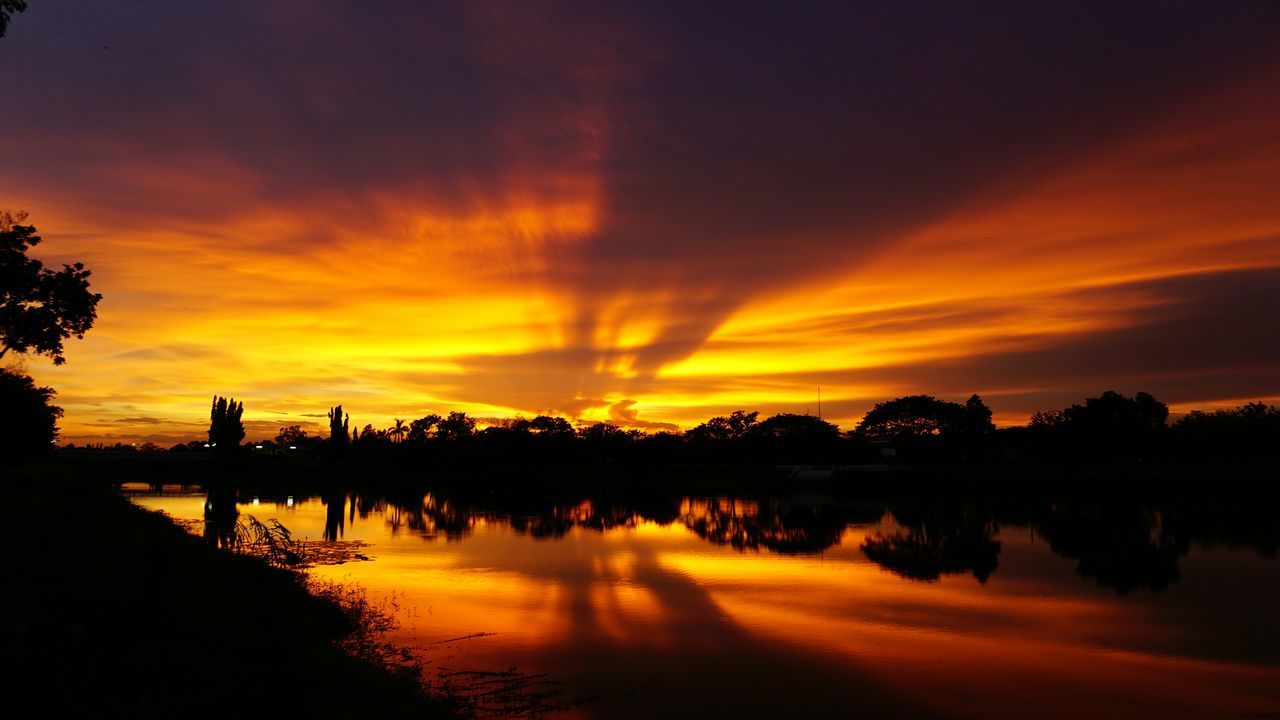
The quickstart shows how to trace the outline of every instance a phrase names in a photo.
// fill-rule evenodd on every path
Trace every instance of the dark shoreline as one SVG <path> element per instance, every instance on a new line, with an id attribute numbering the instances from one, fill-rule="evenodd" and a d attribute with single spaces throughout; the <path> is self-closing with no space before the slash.
<path id="1" fill-rule="evenodd" d="M 1267 462 L 1200 464 L 1156 463 L 1066 467 L 1050 464 L 994 463 L 917 465 L 905 464 L 812 466 L 836 469 L 830 477 L 789 478 L 784 466 L 762 463 L 711 464 L 503 462 L 499 460 L 422 462 L 414 458 L 377 457 L 329 458 L 319 454 L 295 457 L 245 455 L 231 458 L 173 453 L 85 453 L 60 451 L 33 464 L 37 468 L 107 486 L 133 481 L 276 491 L 374 490 L 383 491 L 427 488 L 467 494 L 498 494 L 530 498 L 583 494 L 674 494 L 678 495 L 824 493 L 840 497 L 953 496 L 1024 499 L 1067 498 L 1110 499 L 1121 497 L 1154 500 L 1207 496 L 1254 500 L 1280 500 L 1280 466 Z"/>
<path id="2" fill-rule="evenodd" d="M 7 709 L 18 717 L 64 717 L 67 713 L 110 714 L 126 717 L 235 714 L 323 717 L 352 717 L 394 711 L 421 717 L 452 717 L 458 714 L 446 701 L 428 696 L 420 683 L 345 654 L 336 644 L 354 630 L 352 620 L 335 602 L 310 595 L 294 572 L 272 568 L 259 559 L 215 550 L 161 515 L 141 509 L 113 492 L 103 478 L 83 476 L 73 468 L 39 465 L 2 472 L 10 494 L 2 520 L 7 548 L 3 572 L 10 582 L 3 609 L 3 645 L 17 669 L 4 678 Z"/>

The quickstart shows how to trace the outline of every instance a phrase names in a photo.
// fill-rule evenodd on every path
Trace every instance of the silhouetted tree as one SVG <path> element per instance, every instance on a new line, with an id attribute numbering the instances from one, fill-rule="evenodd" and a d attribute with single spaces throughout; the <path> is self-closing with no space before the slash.
<path id="1" fill-rule="evenodd" d="M 755 411 L 748 413 L 737 409 L 728 416 L 717 416 L 691 429 L 686 433 L 686 437 L 694 441 L 727 442 L 742 439 L 756 424 L 759 413 Z"/>
<path id="2" fill-rule="evenodd" d="M 241 419 L 243 414 L 243 403 L 238 403 L 234 400 L 219 396 L 214 396 L 211 407 L 210 424 L 208 432 L 209 444 L 224 454 L 230 454 L 239 448 L 241 442 L 245 436 L 245 430 Z"/>
<path id="3" fill-rule="evenodd" d="M 1194 411 L 1177 420 L 1171 427 L 1179 457 L 1196 460 L 1212 460 L 1219 462 L 1268 459 L 1273 461 L 1280 460 L 1280 409 L 1260 402 L 1255 402 L 1231 409 L 1221 409 L 1210 412 Z"/>
<path id="4" fill-rule="evenodd" d="M 27 0 L 0 0 L 0 38 L 4 37 L 9 23 L 13 14 L 24 12 L 28 6 Z"/>
<path id="5" fill-rule="evenodd" d="M 439 415 L 434 414 L 430 414 L 419 419 L 413 420 L 409 425 L 409 430 L 407 438 L 410 442 L 419 443 L 425 442 L 431 435 L 442 419 Z"/>
<path id="6" fill-rule="evenodd" d="M 363 445 L 369 445 L 389 442 L 389 436 L 388 431 L 374 428 L 371 424 L 367 424 L 360 432 L 358 439 Z"/>
<path id="7" fill-rule="evenodd" d="M 638 431 L 628 431 L 614 424 L 603 422 L 598 422 L 579 430 L 579 435 L 584 445 L 588 457 L 597 462 L 617 462 L 629 451 L 633 442 L 639 435 Z"/>
<path id="8" fill-rule="evenodd" d="M 395 425 L 387 430 L 387 434 L 393 442 L 399 443 L 404 439 L 408 432 L 409 428 L 402 419 L 396 418 L 394 421 Z"/>
<path id="9" fill-rule="evenodd" d="M 61 271 L 48 270 L 40 261 L 27 257 L 27 251 L 41 241 L 34 226 L 20 224 L 25 218 L 25 213 L 0 212 L 0 358 L 11 350 L 22 353 L 30 352 L 50 356 L 57 365 L 64 364 L 63 341 L 69 337 L 82 338 L 96 318 L 96 307 L 102 295 L 88 291 L 90 271 L 80 263 L 65 265 Z"/>
<path id="10" fill-rule="evenodd" d="M 975 393 L 964 403 L 964 411 L 961 422 L 961 428 L 966 435 L 977 438 L 988 436 L 995 431 L 995 426 L 992 421 L 993 413 L 985 404 L 979 395 Z"/>
<path id="11" fill-rule="evenodd" d="M 278 433 L 274 440 L 277 445 L 286 446 L 294 445 L 300 441 L 307 439 L 308 436 L 306 431 L 302 429 L 300 425 L 294 425 L 286 427 L 282 427 Z"/>
<path id="12" fill-rule="evenodd" d="M 1095 460 L 1139 459 L 1155 454 L 1160 439 L 1167 428 L 1168 408 L 1149 394 L 1141 391 L 1131 398 L 1114 391 L 1106 391 L 1100 397 L 1086 399 L 1084 405 L 1075 404 L 1061 411 L 1040 412 L 1033 415 L 1029 428 L 1048 441 L 1040 452 L 1049 452 L 1071 462 Z"/>
<path id="13" fill-rule="evenodd" d="M 439 421 L 436 425 L 438 437 L 448 441 L 457 441 L 472 436 L 475 431 L 475 421 L 464 413 L 455 411 L 450 413 L 447 417 Z"/>
<path id="14" fill-rule="evenodd" d="M 926 395 L 907 396 L 876 404 L 860 421 L 854 435 L 875 442 L 892 442 L 901 456 L 908 459 L 934 461 L 945 459 L 957 460 L 978 457 L 986 447 L 995 430 L 990 410 L 978 395 L 974 394 L 963 405 Z"/>
<path id="15" fill-rule="evenodd" d="M 328 412 L 328 416 L 330 428 L 330 442 L 332 446 L 339 447 L 345 446 L 350 441 L 349 426 L 349 415 L 344 415 L 342 406 L 339 405 L 331 408 Z"/>
<path id="16" fill-rule="evenodd" d="M 856 431 L 870 438 L 886 440 L 916 439 L 955 431 L 963 425 L 966 415 L 966 407 L 953 402 L 943 401 L 928 395 L 913 395 L 878 403 L 858 423 Z"/>
<path id="17" fill-rule="evenodd" d="M 976 392 L 966 401 L 955 438 L 965 459 L 973 460 L 988 456 L 991 445 L 996 429 L 992 419 L 993 413 Z"/>
<path id="18" fill-rule="evenodd" d="M 815 416 L 798 414 L 780 413 L 756 424 L 749 429 L 747 437 L 752 449 L 752 453 L 757 459 L 801 463 L 829 462 L 839 443 L 840 435 L 838 427 Z"/>
<path id="19" fill-rule="evenodd" d="M 9 459 L 27 457 L 47 452 L 57 435 L 57 421 L 62 415 L 62 409 L 49 403 L 55 392 L 50 388 L 36 386 L 32 378 L 27 375 L 0 368 L 0 462 Z"/>
<path id="20" fill-rule="evenodd" d="M 541 415 L 539 415 L 531 420 L 520 418 L 512 422 L 511 427 L 516 430 L 523 430 L 540 435 L 548 436 L 552 435 L 571 436 L 575 433 L 572 425 L 566 418 Z"/>

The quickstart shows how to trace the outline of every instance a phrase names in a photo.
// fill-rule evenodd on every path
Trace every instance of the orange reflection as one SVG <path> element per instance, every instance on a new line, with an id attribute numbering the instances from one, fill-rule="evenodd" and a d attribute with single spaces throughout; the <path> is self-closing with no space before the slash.
<path id="1" fill-rule="evenodd" d="M 1068 563 L 1019 530 L 999 534 L 1003 569 L 982 583 L 964 574 L 945 575 L 935 582 L 910 581 L 877 566 L 857 551 L 867 539 L 899 530 L 887 517 L 867 526 L 842 524 L 811 553 L 786 527 L 823 528 L 822 515 L 780 517 L 771 502 L 689 498 L 680 503 L 675 522 L 661 524 L 625 510 L 584 502 L 551 511 L 543 521 L 468 511 L 431 494 L 408 506 L 358 497 L 335 507 L 347 519 L 344 538 L 366 540 L 372 561 L 316 567 L 317 576 L 362 584 L 377 596 L 394 595 L 403 611 L 396 639 L 451 667 L 539 670 L 588 689 L 636 671 L 709 689 L 743 681 L 736 673 L 807 678 L 816 703 L 832 703 L 847 693 L 869 709 L 922 705 L 918 712 L 961 717 L 1015 717 L 1035 707 L 1061 717 L 1122 712 L 1141 716 L 1268 714 L 1280 709 L 1280 669 L 1196 649 L 1199 615 L 1171 614 L 1177 606 L 1114 595 L 1074 576 Z M 242 504 L 239 511 L 263 518 L 278 516 L 300 537 L 318 538 L 331 514 L 322 502 L 300 499 L 293 504 L 264 500 Z M 200 516 L 200 497 L 140 498 L 139 503 L 193 519 Z M 796 702 L 799 686 L 770 692 L 781 698 Z M 1223 580 L 1221 559 L 1205 558 Z M 770 548 L 799 548 L 802 554 L 779 554 Z M 478 633 L 494 634 L 466 641 L 452 639 Z"/>

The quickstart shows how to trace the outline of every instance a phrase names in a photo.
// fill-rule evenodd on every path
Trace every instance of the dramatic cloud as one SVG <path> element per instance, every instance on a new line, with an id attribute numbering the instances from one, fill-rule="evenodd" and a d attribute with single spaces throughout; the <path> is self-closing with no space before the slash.
<path id="1" fill-rule="evenodd" d="M 812 411 L 821 385 L 824 416 L 848 425 L 874 401 L 905 392 L 984 393 L 1003 422 L 1111 387 L 1161 392 L 1182 408 L 1275 395 L 1280 354 L 1261 329 L 1280 320 L 1270 288 L 1280 257 L 1280 13 L 1274 2 L 1090 4 L 826 4 L 552 3 L 535 8 L 497 2 L 238 2 L 208 4 L 63 2 L 34 5 L 1 41 L 0 207 L 28 210 L 46 238 L 45 259 L 86 261 L 103 296 L 98 325 L 59 368 L 29 362 L 38 379 L 59 389 L 66 439 L 154 437 L 166 418 L 174 436 L 196 436 L 213 392 L 244 398 L 255 432 L 297 422 L 312 428 L 324 408 L 341 402 L 361 425 L 459 408 L 487 418 L 544 412 L 647 428 L 686 426 L 725 410 Z"/>

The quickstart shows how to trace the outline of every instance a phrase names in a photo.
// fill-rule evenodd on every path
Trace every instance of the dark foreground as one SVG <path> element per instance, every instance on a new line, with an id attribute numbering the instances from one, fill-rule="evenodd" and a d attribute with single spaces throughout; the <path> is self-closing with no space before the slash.
<path id="1" fill-rule="evenodd" d="M 126 717 L 239 714 L 309 717 L 367 716 L 395 710 L 419 717 L 448 717 L 454 713 L 442 702 L 426 696 L 418 684 L 348 655 L 334 645 L 353 630 L 353 621 L 337 604 L 309 595 L 293 572 L 270 568 L 258 559 L 215 551 L 162 516 L 138 508 L 103 487 L 4 470 L 8 500 L 0 511 L 5 551 L 3 566 L 6 588 L 0 618 L 3 647 L 12 669 L 3 677 L 6 717 L 68 717 L 69 713 Z"/>

